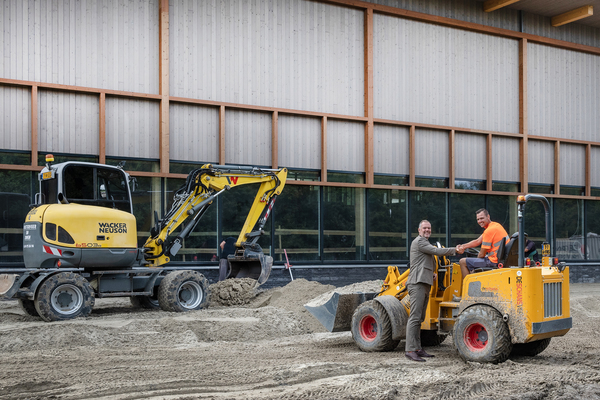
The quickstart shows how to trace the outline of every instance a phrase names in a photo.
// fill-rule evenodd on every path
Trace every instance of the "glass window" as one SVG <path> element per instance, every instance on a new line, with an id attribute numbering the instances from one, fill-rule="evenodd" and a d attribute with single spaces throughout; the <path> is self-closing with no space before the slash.
<path id="1" fill-rule="evenodd" d="M 126 171 L 136 171 L 155 172 L 159 172 L 159 161 L 150 159 L 139 159 L 123 157 L 106 157 L 106 164 L 111 165 L 118 165 L 123 162 L 123 169 Z"/>
<path id="2" fill-rule="evenodd" d="M 404 175 L 380 175 L 376 174 L 374 177 L 374 184 L 379 185 L 385 185 L 404 186 L 408 186 L 408 177 Z"/>
<path id="3" fill-rule="evenodd" d="M 530 201 L 525 205 L 524 218 L 525 234 L 527 234 L 528 238 L 536 243 L 536 247 L 541 254 L 542 245 L 546 240 L 545 211 L 543 204 L 539 201 Z M 551 224 L 549 228 L 551 230 Z M 552 202 L 550 202 L 551 206 Z"/>
<path id="4" fill-rule="evenodd" d="M 349 173 L 331 172 L 328 171 L 327 176 L 327 180 L 330 182 L 353 183 L 364 183 L 364 174 L 353 174 Z"/>
<path id="5" fill-rule="evenodd" d="M 274 260 L 278 262 L 285 262 L 284 249 L 287 253 L 289 261 L 292 265 L 296 261 L 311 261 L 320 259 L 319 233 L 320 215 L 320 188 L 316 186 L 292 185 L 287 184 L 274 205 L 273 213 L 275 232 L 274 242 L 275 248 Z"/>
<path id="6" fill-rule="evenodd" d="M 551 194 L 555 193 L 554 192 L 554 185 L 548 184 L 533 184 L 529 183 L 528 188 L 529 193 Z"/>
<path id="7" fill-rule="evenodd" d="M 395 260 L 406 259 L 406 220 L 407 192 L 402 190 L 394 189 L 387 190 L 368 190 L 368 220 L 369 260 Z"/>
<path id="8" fill-rule="evenodd" d="M 443 246 L 447 245 L 446 241 L 447 225 L 447 198 L 446 193 L 442 193 L 423 191 L 414 191 L 410 193 L 409 214 L 410 239 L 407 245 L 409 252 L 412 241 L 418 234 L 418 226 L 421 220 L 428 220 L 432 226 L 432 233 L 430 239 L 430 243 L 440 242 Z"/>
<path id="9" fill-rule="evenodd" d="M 149 237 L 151 229 L 155 222 L 154 215 L 154 211 L 156 211 L 159 219 L 162 215 L 161 208 L 161 179 L 157 177 L 135 177 L 135 188 L 132 192 L 133 213 L 136 218 L 138 241 L 138 246 L 142 247 Z"/>
<path id="10" fill-rule="evenodd" d="M 175 174 L 188 174 L 192 171 L 199 168 L 208 163 L 201 163 L 181 162 L 169 162 L 169 172 Z"/>
<path id="11" fill-rule="evenodd" d="M 583 200 L 559 199 L 554 199 L 555 238 L 555 255 L 561 260 L 577 260 L 584 259 L 583 221 Z"/>
<path id="12" fill-rule="evenodd" d="M 94 168 L 89 166 L 75 165 L 71 165 L 64 169 L 63 177 L 64 187 L 64 193 L 68 201 L 71 202 L 82 203 L 80 202 L 90 203 L 84 200 L 95 200 L 94 189 Z"/>
<path id="13" fill-rule="evenodd" d="M 445 188 L 448 188 L 448 178 L 440 178 L 420 177 L 416 177 L 415 180 L 415 185 L 419 187 Z"/>
<path id="14" fill-rule="evenodd" d="M 305 181 L 320 181 L 320 171 L 302 170 L 294 170 L 288 169 L 288 173 L 287 178 L 288 180 Z"/>
<path id="15" fill-rule="evenodd" d="M 74 155 L 61 153 L 57 153 L 39 152 L 38 155 L 38 166 L 45 166 L 46 162 L 45 158 L 47 154 L 54 154 L 54 160 L 53 164 L 55 164 L 70 161 L 88 162 L 97 163 L 99 162 L 99 157 L 90 155 Z"/>
<path id="16" fill-rule="evenodd" d="M 581 186 L 573 186 L 561 185 L 560 188 L 560 194 L 565 195 L 570 195 L 581 196 L 585 195 L 585 187 Z"/>
<path id="17" fill-rule="evenodd" d="M 450 193 L 450 233 L 451 235 L 450 246 L 455 246 L 459 244 L 463 244 L 478 238 L 482 234 L 483 230 L 477 222 L 476 215 L 476 211 L 485 207 L 485 195 Z M 494 216 L 490 213 L 492 220 Z"/>
<path id="18" fill-rule="evenodd" d="M 5 151 L 0 151 L 0 164 L 17 165 L 30 165 L 31 161 L 31 153 L 25 153 Z"/>
<path id="19" fill-rule="evenodd" d="M 519 192 L 520 190 L 520 183 L 512 182 L 504 182 L 494 181 L 492 184 L 492 190 L 494 191 L 509 192 Z"/>
<path id="20" fill-rule="evenodd" d="M 12 171 L 0 170 L 0 181 L 2 184 L 0 191 L 0 263 L 5 262 L 23 262 L 23 232 L 22 228 L 29 210 L 29 206 L 32 202 L 32 182 L 36 182 L 37 173 L 25 171 Z"/>
<path id="21" fill-rule="evenodd" d="M 365 216 L 365 192 L 363 188 L 341 187 L 324 187 L 323 211 L 324 215 L 323 222 L 324 237 L 323 250 L 325 260 L 365 260 L 365 236 L 364 232 Z"/>
<path id="22" fill-rule="evenodd" d="M 585 201 L 586 243 L 586 251 L 587 259 L 592 260 L 600 260 L 600 201 L 595 200 Z"/>
<path id="23" fill-rule="evenodd" d="M 491 220 L 501 224 L 507 232 L 509 236 L 518 231 L 518 221 L 516 196 L 488 196 L 487 200 L 488 210 L 490 214 Z M 540 242 L 539 246 L 541 246 Z"/>
<path id="24" fill-rule="evenodd" d="M 474 190 L 486 190 L 486 181 L 478 180 L 457 180 L 459 179 L 455 180 L 455 189 Z"/>

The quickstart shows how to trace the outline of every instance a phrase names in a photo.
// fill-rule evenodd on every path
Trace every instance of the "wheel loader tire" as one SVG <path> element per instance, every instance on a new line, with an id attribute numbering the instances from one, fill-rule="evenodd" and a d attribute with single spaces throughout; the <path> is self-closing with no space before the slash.
<path id="1" fill-rule="evenodd" d="M 35 303 L 33 300 L 25 299 L 19 299 L 18 302 L 21 308 L 26 314 L 30 316 L 39 317 L 39 315 L 35 307 Z"/>
<path id="2" fill-rule="evenodd" d="M 447 335 L 440 335 L 434 330 L 421 330 L 420 335 L 421 345 L 425 347 L 438 346 L 446 339 Z"/>
<path id="3" fill-rule="evenodd" d="M 158 289 L 158 301 L 161 309 L 165 311 L 183 312 L 193 310 L 198 310 L 207 307 L 210 295 L 208 281 L 204 276 L 196 271 L 184 270 L 170 272 L 161 282 Z"/>
<path id="4" fill-rule="evenodd" d="M 544 339 L 527 343 L 514 344 L 512 349 L 511 356 L 524 356 L 531 357 L 535 356 L 545 350 L 550 344 L 551 338 Z"/>
<path id="5" fill-rule="evenodd" d="M 155 310 L 160 309 L 160 305 L 156 296 L 133 296 L 129 298 L 131 303 L 134 308 L 151 309 Z"/>
<path id="6" fill-rule="evenodd" d="M 80 275 L 70 272 L 63 272 L 51 276 L 41 283 L 38 289 L 34 303 L 36 310 L 41 318 L 46 321 L 66 320 L 88 316 L 91 312 L 95 303 L 94 293 L 88 281 Z"/>
<path id="7" fill-rule="evenodd" d="M 379 302 L 372 300 L 363 303 L 359 305 L 353 314 L 352 318 L 351 327 L 352 336 L 359 349 L 366 352 L 379 352 L 395 350 L 400 340 L 392 340 L 392 326 L 390 318 L 385 309 Z"/>
<path id="8" fill-rule="evenodd" d="M 466 361 L 470 361 L 484 363 L 500 363 L 505 361 L 510 355 L 512 348 L 512 344 L 509 329 L 501 314 L 496 310 L 491 307 L 483 305 L 477 305 L 467 309 L 458 317 L 454 326 L 453 337 L 455 345 L 461 357 Z"/>

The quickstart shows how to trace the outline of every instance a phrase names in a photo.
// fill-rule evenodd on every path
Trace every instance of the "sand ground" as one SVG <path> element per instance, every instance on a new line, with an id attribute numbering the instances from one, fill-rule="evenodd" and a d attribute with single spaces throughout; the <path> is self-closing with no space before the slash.
<path id="1" fill-rule="evenodd" d="M 600 284 L 571 284 L 571 308 L 573 327 L 566 336 L 555 338 L 544 352 L 534 358 L 514 357 L 499 365 L 485 365 L 461 361 L 449 337 L 441 346 L 426 349 L 437 356 L 424 363 L 411 362 L 404 357 L 403 340 L 395 351 L 384 353 L 363 353 L 356 347 L 349 332 L 329 333 L 303 308 L 304 304 L 334 288 L 298 278 L 284 287 L 249 295 L 243 281 L 211 285 L 211 304 L 208 309 L 185 313 L 174 313 L 133 308 L 128 299 L 98 299 L 90 317 L 61 322 L 47 323 L 25 314 L 16 301 L 0 301 L 0 399 L 391 399 L 600 399 Z"/>

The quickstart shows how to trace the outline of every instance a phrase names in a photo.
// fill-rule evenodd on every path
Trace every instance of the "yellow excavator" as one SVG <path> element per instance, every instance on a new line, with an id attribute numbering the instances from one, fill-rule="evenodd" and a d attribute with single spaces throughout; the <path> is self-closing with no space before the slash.
<path id="1" fill-rule="evenodd" d="M 138 249 L 136 221 L 133 212 L 131 189 L 134 180 L 119 166 L 82 162 L 68 162 L 53 164 L 53 156 L 49 155 L 45 166 L 39 175 L 39 192 L 23 226 L 23 253 L 25 268 L 3 269 L 0 279 L 0 298 L 17 298 L 25 312 L 48 321 L 69 319 L 89 315 L 97 297 L 129 297 L 135 306 L 173 311 L 197 310 L 207 306 L 209 297 L 208 282 L 198 267 L 169 266 L 170 262 L 216 198 L 232 188 L 249 184 L 260 184 L 256 196 L 235 244 L 235 253 L 228 257 L 229 265 L 228 277 L 256 279 L 259 286 L 269 278 L 273 262 L 272 257 L 265 255 L 258 243 L 277 196 L 283 191 L 287 177 L 287 169 L 267 169 L 255 167 L 207 164 L 190 172 L 184 185 L 175 193 L 172 207 L 161 220 L 154 212 L 155 223 L 145 244 Z"/>
<path id="2" fill-rule="evenodd" d="M 534 356 L 546 349 L 552 337 L 565 335 L 572 326 L 569 297 L 569 267 L 553 256 L 551 249 L 549 206 L 547 199 L 540 195 L 530 194 L 517 197 L 519 231 L 498 249 L 498 267 L 477 270 L 463 279 L 459 263 L 450 263 L 446 257 L 436 257 L 436 271 L 438 278 L 432 286 L 425 318 L 421 326 L 421 340 L 423 347 L 440 345 L 450 333 L 458 353 L 464 360 L 485 363 L 497 363 L 505 361 L 510 355 Z M 389 266 L 387 275 L 379 293 L 335 293 L 319 302 L 308 303 L 305 308 L 331 332 L 350 331 L 357 346 L 364 351 L 393 351 L 406 335 L 406 325 L 410 309 L 410 299 L 405 285 L 410 269 L 401 274 L 397 266 Z M 533 200 L 543 202 L 546 214 L 546 240 L 542 245 L 542 264 L 533 264 L 525 259 L 524 210 L 527 203 Z"/>

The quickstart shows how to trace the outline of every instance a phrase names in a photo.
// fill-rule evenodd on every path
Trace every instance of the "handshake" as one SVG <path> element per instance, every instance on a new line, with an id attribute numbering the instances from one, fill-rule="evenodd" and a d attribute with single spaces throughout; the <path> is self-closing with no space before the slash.
<path id="1" fill-rule="evenodd" d="M 464 245 L 460 245 L 460 244 L 456 246 L 455 250 L 457 254 L 463 254 L 465 249 Z"/>

